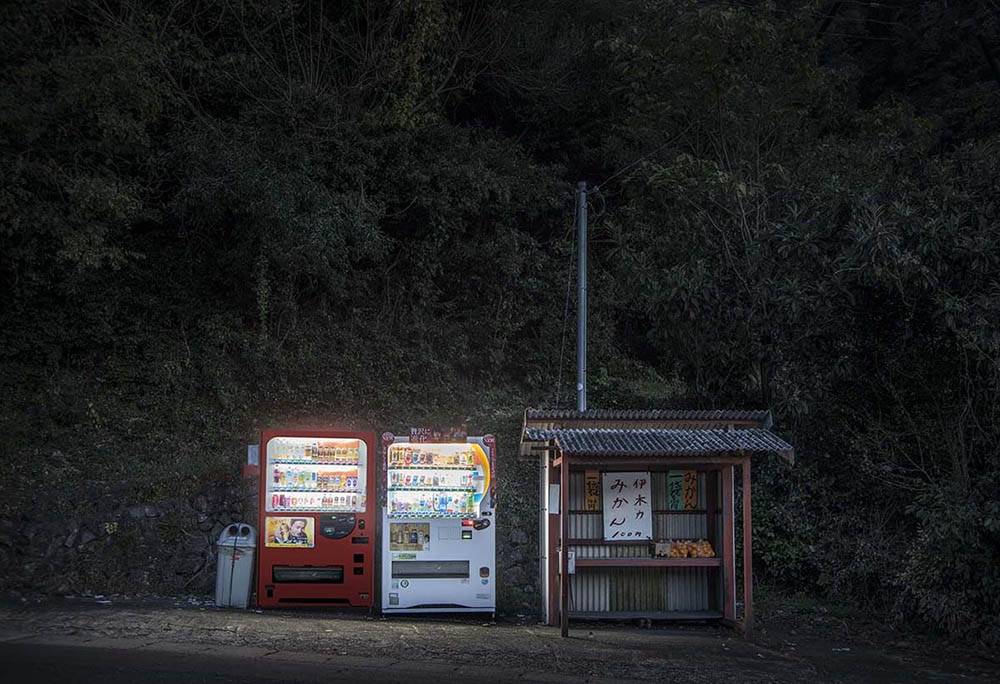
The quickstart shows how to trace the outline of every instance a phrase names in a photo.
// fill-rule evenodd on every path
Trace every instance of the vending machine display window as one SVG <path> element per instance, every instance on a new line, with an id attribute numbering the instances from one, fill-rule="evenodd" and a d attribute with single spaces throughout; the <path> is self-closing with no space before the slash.
<path id="1" fill-rule="evenodd" d="M 423 443 L 402 443 L 389 445 L 387 456 L 387 506 L 389 519 L 440 518 L 466 518 L 478 516 L 485 493 L 490 489 L 490 461 L 483 447 L 476 443 L 429 444 Z"/>
<path id="2" fill-rule="evenodd" d="M 291 437 L 281 437 L 268 441 L 266 453 L 266 466 L 261 472 L 266 481 L 265 505 L 267 512 L 315 511 L 320 512 L 365 512 L 368 458 L 366 442 L 358 439 Z"/>

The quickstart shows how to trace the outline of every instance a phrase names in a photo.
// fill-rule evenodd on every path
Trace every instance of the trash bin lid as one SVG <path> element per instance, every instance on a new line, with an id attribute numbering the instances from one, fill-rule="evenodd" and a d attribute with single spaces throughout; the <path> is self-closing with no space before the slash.
<path id="1" fill-rule="evenodd" d="M 256 547 L 256 532 L 253 526 L 246 523 L 236 522 L 225 526 L 221 532 L 218 539 L 218 544 L 231 547 Z"/>

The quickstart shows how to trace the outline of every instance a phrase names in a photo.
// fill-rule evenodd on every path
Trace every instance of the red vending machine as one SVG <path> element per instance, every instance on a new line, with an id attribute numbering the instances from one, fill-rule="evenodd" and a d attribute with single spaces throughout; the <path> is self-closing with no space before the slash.
<path id="1" fill-rule="evenodd" d="M 318 606 L 372 607 L 375 569 L 375 434 L 318 430 L 275 430 L 262 433 L 260 448 L 259 531 L 257 596 L 260 607 Z"/>

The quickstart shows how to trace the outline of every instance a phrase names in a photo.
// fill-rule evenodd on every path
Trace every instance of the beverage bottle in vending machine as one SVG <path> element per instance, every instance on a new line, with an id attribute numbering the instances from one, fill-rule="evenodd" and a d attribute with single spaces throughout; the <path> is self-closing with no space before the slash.
<path id="1" fill-rule="evenodd" d="M 275 468 L 273 472 L 273 480 L 275 484 L 279 484 L 280 480 L 280 472 L 278 468 Z"/>

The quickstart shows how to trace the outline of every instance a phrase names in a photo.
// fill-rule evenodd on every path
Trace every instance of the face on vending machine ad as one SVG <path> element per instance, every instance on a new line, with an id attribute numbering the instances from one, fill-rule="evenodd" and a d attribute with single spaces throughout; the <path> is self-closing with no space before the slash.
<path id="1" fill-rule="evenodd" d="M 265 520 L 265 546 L 271 548 L 314 548 L 315 534 L 314 530 L 315 522 L 312 517 L 281 517 L 267 516 Z"/>

